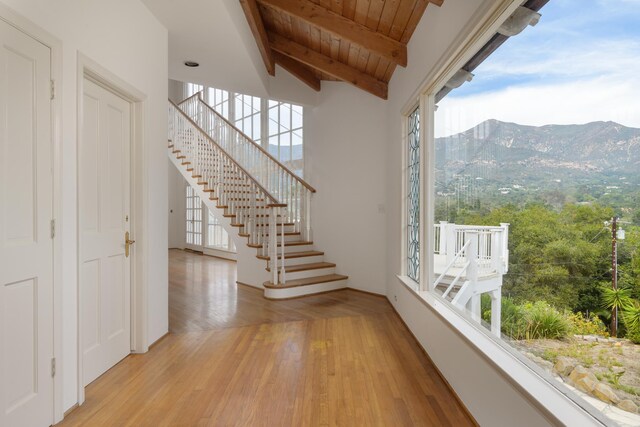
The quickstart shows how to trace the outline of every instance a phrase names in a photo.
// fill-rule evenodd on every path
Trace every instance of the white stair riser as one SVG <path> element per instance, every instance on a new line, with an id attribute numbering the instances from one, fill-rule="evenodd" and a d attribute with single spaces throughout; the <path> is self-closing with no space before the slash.
<path id="1" fill-rule="evenodd" d="M 317 255 L 317 256 L 313 256 L 293 258 L 285 259 L 285 266 L 296 265 L 324 262 L 324 255 Z M 278 266 L 280 267 L 281 263 L 281 259 L 278 259 Z"/>
<path id="2" fill-rule="evenodd" d="M 303 252 L 313 251 L 314 249 L 314 245 L 310 244 L 305 244 L 307 245 L 295 245 L 289 246 L 285 245 L 284 252 L 286 254 L 292 253 Z M 279 239 L 278 244 L 278 252 L 280 255 L 281 251 L 281 243 Z"/>
<path id="3" fill-rule="evenodd" d="M 304 279 L 308 278 L 321 276 L 335 274 L 335 267 L 328 267 L 325 268 L 309 270 L 294 272 L 289 272 L 285 273 L 285 280 L 287 281 L 291 280 Z"/>
<path id="4" fill-rule="evenodd" d="M 287 253 L 303 252 L 312 251 L 314 250 L 314 245 L 310 244 L 309 244 L 304 245 L 284 246 L 284 252 Z M 279 251 L 280 253 L 281 249 L 280 243 L 278 246 L 278 253 Z"/>
<path id="5" fill-rule="evenodd" d="M 285 226 L 284 229 L 285 233 L 288 232 L 294 232 L 295 230 L 293 225 L 287 225 L 289 226 Z M 269 233 L 269 228 L 268 226 L 266 227 L 254 227 L 259 231 L 263 228 L 265 228 L 265 233 Z M 280 225 L 277 232 L 280 233 L 282 232 Z M 249 227 L 245 227 L 245 231 L 249 231 L 246 229 Z M 297 237 L 300 238 L 300 236 L 295 236 Z M 279 238 L 280 238 L 279 234 L 278 237 Z"/>
<path id="6" fill-rule="evenodd" d="M 279 289 L 265 289 L 265 297 L 269 299 L 284 299 L 325 292 L 346 288 L 347 286 L 347 280 L 339 280 L 337 281 L 296 287 Z"/>
<path id="7" fill-rule="evenodd" d="M 289 242 L 300 241 L 300 235 L 296 234 L 294 235 L 285 235 L 285 242 Z M 278 241 L 280 244 L 282 236 L 278 235 Z M 249 242 L 248 238 L 246 236 L 245 239 L 247 239 L 247 242 Z"/>

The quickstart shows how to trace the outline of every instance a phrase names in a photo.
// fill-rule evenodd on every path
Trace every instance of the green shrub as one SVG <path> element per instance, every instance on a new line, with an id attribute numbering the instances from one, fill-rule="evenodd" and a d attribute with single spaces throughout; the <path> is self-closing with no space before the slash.
<path id="1" fill-rule="evenodd" d="M 605 325 L 595 313 L 591 313 L 587 316 L 581 313 L 572 313 L 570 312 L 565 314 L 566 317 L 570 325 L 570 333 L 576 335 L 596 335 L 608 338 L 609 334 L 607 327 Z"/>
<path id="2" fill-rule="evenodd" d="M 635 344 L 640 344 L 640 331 L 638 330 L 633 330 L 631 331 L 627 331 L 626 338 L 628 339 Z"/>
<path id="3" fill-rule="evenodd" d="M 622 318 L 625 325 L 627 329 L 626 338 L 630 340 L 636 344 L 640 344 L 640 304 L 634 300 L 634 303 L 627 306 L 622 312 Z"/>
<path id="4" fill-rule="evenodd" d="M 565 337 L 569 334 L 571 327 L 569 320 L 560 312 L 545 301 L 540 301 L 533 303 L 516 304 L 511 298 L 502 298 L 502 325 L 501 329 L 504 334 L 514 339 L 520 340 L 525 339 L 539 339 L 543 338 L 556 339 L 560 339 Z M 490 311 L 484 313 L 483 317 L 490 316 Z"/>
<path id="5" fill-rule="evenodd" d="M 524 304 L 526 327 L 525 339 L 538 339 L 543 338 L 560 339 L 565 337 L 569 334 L 570 324 L 563 314 L 544 301 L 537 301 L 537 302 Z"/>

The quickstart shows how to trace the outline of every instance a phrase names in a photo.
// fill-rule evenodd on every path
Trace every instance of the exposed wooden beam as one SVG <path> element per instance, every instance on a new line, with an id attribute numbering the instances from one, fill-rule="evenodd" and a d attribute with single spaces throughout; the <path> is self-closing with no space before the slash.
<path id="1" fill-rule="evenodd" d="M 270 48 L 266 30 L 261 17 L 256 0 L 240 0 L 240 2 L 248 22 L 257 44 L 267 70 L 270 75 L 275 76 L 275 62 Z"/>
<path id="2" fill-rule="evenodd" d="M 384 99 L 387 99 L 388 93 L 388 85 L 384 82 L 380 81 L 369 75 L 361 72 L 343 63 L 337 61 L 327 56 L 299 44 L 277 34 L 270 32 L 269 37 L 272 49 L 295 60 L 324 73 L 351 84 Z"/>
<path id="3" fill-rule="evenodd" d="M 310 25 L 317 27 L 332 34 L 336 37 L 343 39 L 384 57 L 397 64 L 406 67 L 407 63 L 407 45 L 368 28 L 343 16 L 307 0 L 258 0 L 261 4 L 306 22 Z"/>
<path id="4" fill-rule="evenodd" d="M 276 63 L 293 75 L 316 91 L 320 91 L 321 87 L 321 82 L 310 68 L 291 58 L 278 52 L 272 52 Z"/>

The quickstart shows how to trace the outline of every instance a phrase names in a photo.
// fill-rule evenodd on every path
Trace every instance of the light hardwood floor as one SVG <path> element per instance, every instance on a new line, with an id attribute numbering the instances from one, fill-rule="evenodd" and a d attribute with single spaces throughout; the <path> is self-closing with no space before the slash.
<path id="1" fill-rule="evenodd" d="M 170 253 L 170 334 L 144 355 L 131 355 L 87 387 L 85 404 L 67 416 L 62 426 L 344 426 L 459 426 L 474 425 L 413 339 L 386 299 L 349 290 L 286 301 L 270 301 L 262 298 L 262 291 L 235 284 L 235 263 L 172 249 Z"/>

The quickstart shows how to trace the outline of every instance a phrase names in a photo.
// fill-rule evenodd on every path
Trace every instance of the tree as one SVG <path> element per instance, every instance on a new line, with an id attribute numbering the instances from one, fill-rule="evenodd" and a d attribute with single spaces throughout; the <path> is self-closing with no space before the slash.
<path id="1" fill-rule="evenodd" d="M 629 289 L 625 288 L 620 288 L 614 289 L 606 285 L 602 285 L 601 287 L 603 307 L 612 311 L 611 330 L 611 334 L 613 337 L 617 337 L 617 332 L 616 317 L 613 313 L 617 311 L 623 311 L 630 309 L 632 305 L 631 293 Z"/>

